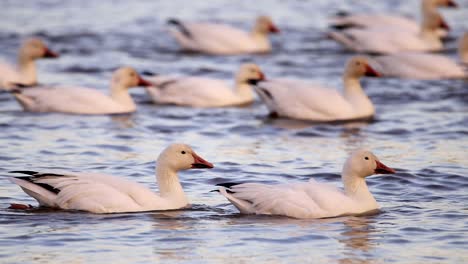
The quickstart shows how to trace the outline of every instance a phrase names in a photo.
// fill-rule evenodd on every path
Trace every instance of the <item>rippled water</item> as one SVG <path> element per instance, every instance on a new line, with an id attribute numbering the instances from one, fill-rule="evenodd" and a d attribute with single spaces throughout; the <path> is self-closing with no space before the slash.
<path id="1" fill-rule="evenodd" d="M 395 79 L 367 79 L 363 83 L 377 109 L 377 121 L 370 123 L 356 123 L 341 125 L 322 125 L 265 118 L 266 108 L 259 102 L 244 108 L 204 109 L 151 105 L 143 90 L 135 89 L 130 92 L 139 103 L 137 113 L 123 116 L 73 116 L 57 114 L 24 113 L 8 94 L 0 94 L 0 249 L 0 263 L 147 263 L 151 262 L 238 263 L 468 263 L 468 176 L 468 85 L 466 81 L 406 81 Z M 170 73 L 195 74 L 229 79 L 240 63 L 251 60 L 259 64 L 268 76 L 307 78 L 338 87 L 344 62 L 352 55 L 324 37 L 327 16 L 341 9 L 356 11 L 389 11 L 412 14 L 419 1 L 355 1 L 254 1 L 182 1 L 12 1 L 3 1 L 0 22 L 0 54 L 12 60 L 21 38 L 32 35 L 40 36 L 63 55 L 59 60 L 39 61 L 40 82 L 85 85 L 106 90 L 111 72 L 120 65 L 132 65 L 140 71 L 147 70 L 163 74 Z M 216 169 L 183 172 L 179 175 L 193 206 L 191 210 L 105 215 L 45 210 L 15 211 L 6 209 L 11 202 L 36 203 L 8 180 L 8 171 L 21 169 L 42 170 L 53 168 L 101 172 L 119 175 L 155 187 L 154 160 L 165 146 L 174 141 L 190 143 L 198 153 L 216 165 Z M 358 147 L 369 147 L 388 165 L 399 170 L 396 175 L 373 177 L 368 180 L 371 189 L 383 210 L 375 215 L 317 220 L 298 220 L 281 217 L 242 216 L 217 193 L 210 192 L 214 184 L 225 181 L 256 181 L 269 183 L 307 180 L 312 177 L 322 181 L 339 182 L 339 172 L 348 153 Z M 174 16 L 192 20 L 225 21 L 248 28 L 255 15 L 270 13 L 283 32 L 273 38 L 275 53 L 268 55 L 217 57 L 182 54 L 164 30 L 164 20 Z M 468 1 L 457 1 L 463 8 L 443 11 L 453 29 L 452 36 L 458 36 L 468 29 Z M 448 41 L 446 54 L 455 58 L 455 43 Z"/>

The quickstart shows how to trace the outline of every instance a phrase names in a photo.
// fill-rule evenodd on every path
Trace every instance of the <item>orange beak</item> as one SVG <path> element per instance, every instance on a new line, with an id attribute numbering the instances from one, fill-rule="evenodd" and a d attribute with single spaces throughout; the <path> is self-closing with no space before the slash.
<path id="1" fill-rule="evenodd" d="M 374 70 L 371 66 L 367 65 L 366 66 L 365 76 L 372 77 L 380 77 L 381 75 L 381 74 Z"/>
<path id="2" fill-rule="evenodd" d="M 269 27 L 270 34 L 271 33 L 278 33 L 280 32 L 279 28 L 277 28 L 274 24 L 270 24 Z"/>
<path id="3" fill-rule="evenodd" d="M 140 76 L 138 76 L 138 86 L 152 86 L 154 85 L 150 82 L 144 79 Z"/>
<path id="4" fill-rule="evenodd" d="M 59 54 L 52 51 L 46 47 L 45 46 L 44 53 L 43 57 L 46 58 L 55 58 L 59 57 Z"/>
<path id="5" fill-rule="evenodd" d="M 195 153 L 192 153 L 193 159 L 194 157 L 194 162 L 191 167 L 192 168 L 200 168 L 198 169 L 206 168 L 210 168 L 208 169 L 214 168 L 214 165 L 211 163 L 202 158 Z"/>
<path id="6" fill-rule="evenodd" d="M 397 172 L 393 169 L 388 167 L 382 163 L 380 161 L 376 160 L 376 167 L 374 173 L 377 174 L 393 174 Z"/>

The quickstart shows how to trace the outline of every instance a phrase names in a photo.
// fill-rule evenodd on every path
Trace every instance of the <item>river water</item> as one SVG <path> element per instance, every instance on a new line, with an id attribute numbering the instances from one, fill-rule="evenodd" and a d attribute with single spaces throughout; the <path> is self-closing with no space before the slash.
<path id="1" fill-rule="evenodd" d="M 462 80 L 428 81 L 410 81 L 395 79 L 365 79 L 362 84 L 377 108 L 376 121 L 369 123 L 332 125 L 266 119 L 267 110 L 260 102 L 241 108 L 203 109 L 152 105 L 141 87 L 130 91 L 138 104 L 138 111 L 132 115 L 116 116 L 74 116 L 58 114 L 24 113 L 9 94 L 0 94 L 0 263 L 7 263 L 309 263 L 468 263 L 468 140 L 468 83 Z M 312 1 L 222 0 L 210 1 L 19 1 L 3 1 L 0 13 L 0 55 L 13 60 L 20 40 L 32 35 L 41 37 L 62 55 L 60 59 L 39 61 L 39 82 L 70 84 L 93 87 L 106 91 L 111 72 L 121 65 L 131 65 L 138 69 L 164 74 L 190 74 L 230 79 L 240 63 L 250 60 L 259 63 L 267 77 L 307 78 L 335 87 L 341 87 L 341 75 L 345 61 L 353 55 L 325 37 L 327 17 L 339 10 L 417 14 L 418 1 Z M 7 171 L 59 169 L 100 172 L 119 175 L 155 188 L 154 161 L 161 150 L 171 142 L 187 142 L 202 156 L 215 164 L 216 169 L 181 172 L 179 177 L 194 207 L 181 211 L 102 215 L 41 209 L 22 211 L 6 209 L 10 203 L 37 204 L 9 180 Z M 386 164 L 397 169 L 397 174 L 368 178 L 370 188 L 383 209 L 376 215 L 315 220 L 299 220 L 282 217 L 242 216 L 220 195 L 211 191 L 216 183 L 254 181 L 269 183 L 306 181 L 310 178 L 339 184 L 341 167 L 348 154 L 357 147 L 368 147 Z M 217 57 L 181 53 L 174 41 L 165 31 L 165 20 L 171 16 L 192 20 L 224 21 L 248 29 L 257 14 L 270 14 L 282 32 L 272 37 L 274 52 L 268 55 L 223 56 Z M 463 8 L 442 11 L 453 30 L 444 54 L 456 58 L 454 39 L 468 29 L 468 1 L 456 0 Z"/>

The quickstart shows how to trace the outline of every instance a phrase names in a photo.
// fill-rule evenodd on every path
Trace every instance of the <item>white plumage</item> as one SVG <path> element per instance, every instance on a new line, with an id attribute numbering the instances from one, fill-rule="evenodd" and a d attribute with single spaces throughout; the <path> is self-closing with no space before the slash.
<path id="1" fill-rule="evenodd" d="M 188 146 L 184 144 L 172 144 L 163 151 L 156 162 L 156 175 L 159 188 L 159 195 L 143 185 L 116 176 L 94 173 L 83 173 L 67 172 L 58 174 L 52 173 L 41 173 L 29 171 L 16 171 L 16 173 L 28 174 L 29 176 L 10 178 L 12 182 L 17 184 L 29 195 L 38 201 L 41 206 L 64 209 L 79 210 L 95 213 L 110 213 L 178 209 L 188 205 L 188 201 L 179 182 L 177 171 L 195 168 L 210 168 L 214 166 L 199 156 Z"/>
<path id="2" fill-rule="evenodd" d="M 295 218 L 321 218 L 360 214 L 380 208 L 370 192 L 365 181 L 365 177 L 375 174 L 382 174 L 395 173 L 395 171 L 381 163 L 375 155 L 368 151 L 364 150 L 357 150 L 348 159 L 343 167 L 342 176 L 342 180 L 344 187 L 344 191 L 330 184 L 316 182 L 313 178 L 309 182 L 303 183 L 296 183 L 272 185 L 256 183 L 230 184 L 220 184 L 219 192 L 224 196 L 243 214 L 283 215 Z"/>

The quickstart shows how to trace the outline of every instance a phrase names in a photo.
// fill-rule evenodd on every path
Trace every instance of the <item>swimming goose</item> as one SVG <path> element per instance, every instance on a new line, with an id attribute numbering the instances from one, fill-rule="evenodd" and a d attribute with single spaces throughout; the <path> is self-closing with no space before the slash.
<path id="1" fill-rule="evenodd" d="M 368 119 L 373 117 L 375 111 L 372 103 L 363 90 L 359 81 L 362 76 L 373 76 L 378 77 L 379 73 L 369 66 L 367 59 L 363 57 L 353 57 L 348 63 L 345 71 L 343 75 L 344 87 L 343 94 L 337 91 L 323 86 L 303 81 L 286 79 L 270 80 L 259 82 L 255 88 L 255 90 L 270 111 L 270 115 L 295 119 L 308 120 L 321 122 L 340 121 L 345 121 L 359 119 Z"/>
<path id="2" fill-rule="evenodd" d="M 18 59 L 17 66 L 10 65 L 6 63 L 0 63 L 0 90 L 10 90 L 19 85 L 24 86 L 31 86 L 37 84 L 37 77 L 35 60 L 43 58 L 57 58 L 59 55 L 48 48 L 42 40 L 35 38 L 25 40 L 18 52 Z"/>
<path id="3" fill-rule="evenodd" d="M 379 160 L 372 152 L 365 150 L 357 150 L 348 158 L 343 167 L 341 178 L 344 186 L 344 190 L 339 189 L 333 185 L 325 183 L 318 182 L 312 179 L 305 183 L 293 183 L 272 185 L 257 183 L 241 183 L 243 184 L 230 183 L 218 184 L 220 193 L 225 197 L 243 214 L 280 215 L 296 218 L 324 218 L 341 216 L 346 215 L 357 215 L 376 210 L 380 207 L 369 190 L 366 183 L 365 178 L 374 174 L 391 174 L 396 172 L 379 161 Z"/>
<path id="4" fill-rule="evenodd" d="M 418 51 L 422 52 L 435 51 L 439 51 L 443 49 L 443 44 L 436 31 L 441 27 L 448 30 L 449 27 L 438 12 L 433 11 L 428 13 L 424 18 L 419 33 L 414 33 L 393 28 L 351 28 L 339 32 L 337 31 L 329 32 L 327 35 L 347 48 L 356 52 L 375 53 L 381 53 L 385 54 L 402 52 L 407 51 Z"/>
<path id="5" fill-rule="evenodd" d="M 370 60 L 371 65 L 384 76 L 389 77 L 395 77 L 413 79 L 427 79 L 425 80 L 438 79 L 467 78 L 468 76 L 468 33 L 465 33 L 463 37 L 460 39 L 458 51 L 461 64 L 448 57 L 443 55 L 425 53 L 406 52 L 374 57 Z"/>
<path id="6" fill-rule="evenodd" d="M 129 88 L 136 86 L 148 86 L 152 84 L 147 81 L 142 79 L 134 69 L 130 67 L 122 67 L 114 72 L 111 82 L 110 92 L 110 96 L 106 95 L 95 89 L 80 87 L 54 86 L 55 87 L 40 87 L 29 89 L 17 89 L 12 91 L 15 97 L 25 111 L 38 112 L 56 112 L 74 114 L 113 114 L 130 113 L 136 111 L 136 106 L 128 91 Z"/>
<path id="7" fill-rule="evenodd" d="M 189 203 L 180 183 L 177 172 L 183 170 L 202 168 L 213 168 L 213 165 L 196 154 L 189 145 L 181 144 L 171 144 L 159 156 L 156 162 L 156 177 L 159 189 L 159 195 L 143 185 L 123 178 L 110 175 L 94 173 L 77 173 L 73 172 L 61 173 L 36 172 L 32 171 L 15 171 L 11 172 L 28 175 L 10 178 L 10 180 L 21 187 L 25 193 L 37 200 L 41 206 L 70 210 L 79 210 L 94 213 L 113 213 L 179 209 L 187 206 Z M 15 204 L 12 208 L 21 208 Z"/>
<path id="8" fill-rule="evenodd" d="M 251 84 L 264 79 L 264 75 L 257 65 L 250 63 L 242 64 L 235 77 L 234 90 L 226 81 L 211 78 L 197 77 L 180 77 L 160 76 L 150 77 L 146 79 L 155 85 L 145 88 L 153 101 L 158 104 L 171 104 L 198 107 L 216 107 L 239 106 L 249 104 L 254 101 L 254 94 Z"/>
<path id="9" fill-rule="evenodd" d="M 257 19 L 254 27 L 251 32 L 247 32 L 228 25 L 209 23 L 191 23 L 185 22 L 175 19 L 170 19 L 168 23 L 175 26 L 169 29 L 169 31 L 184 50 L 203 53 L 219 55 L 254 53 L 266 53 L 271 51 L 271 45 L 268 36 L 271 33 L 278 33 L 279 29 L 274 25 L 270 17 L 266 16 L 260 16 Z"/>
<path id="10" fill-rule="evenodd" d="M 358 28 L 387 28 L 389 27 L 410 32 L 417 34 L 420 30 L 420 24 L 413 19 L 397 15 L 379 14 L 342 14 L 331 19 L 330 25 L 334 28 L 339 29 L 345 29 L 353 27 Z M 421 0 L 421 17 L 425 17 L 429 13 L 435 11 L 437 7 L 449 7 L 453 8 L 457 7 L 456 1 L 448 0 Z M 437 32 L 438 36 L 443 37 L 447 36 L 447 30 L 443 29 L 438 29 Z"/>

